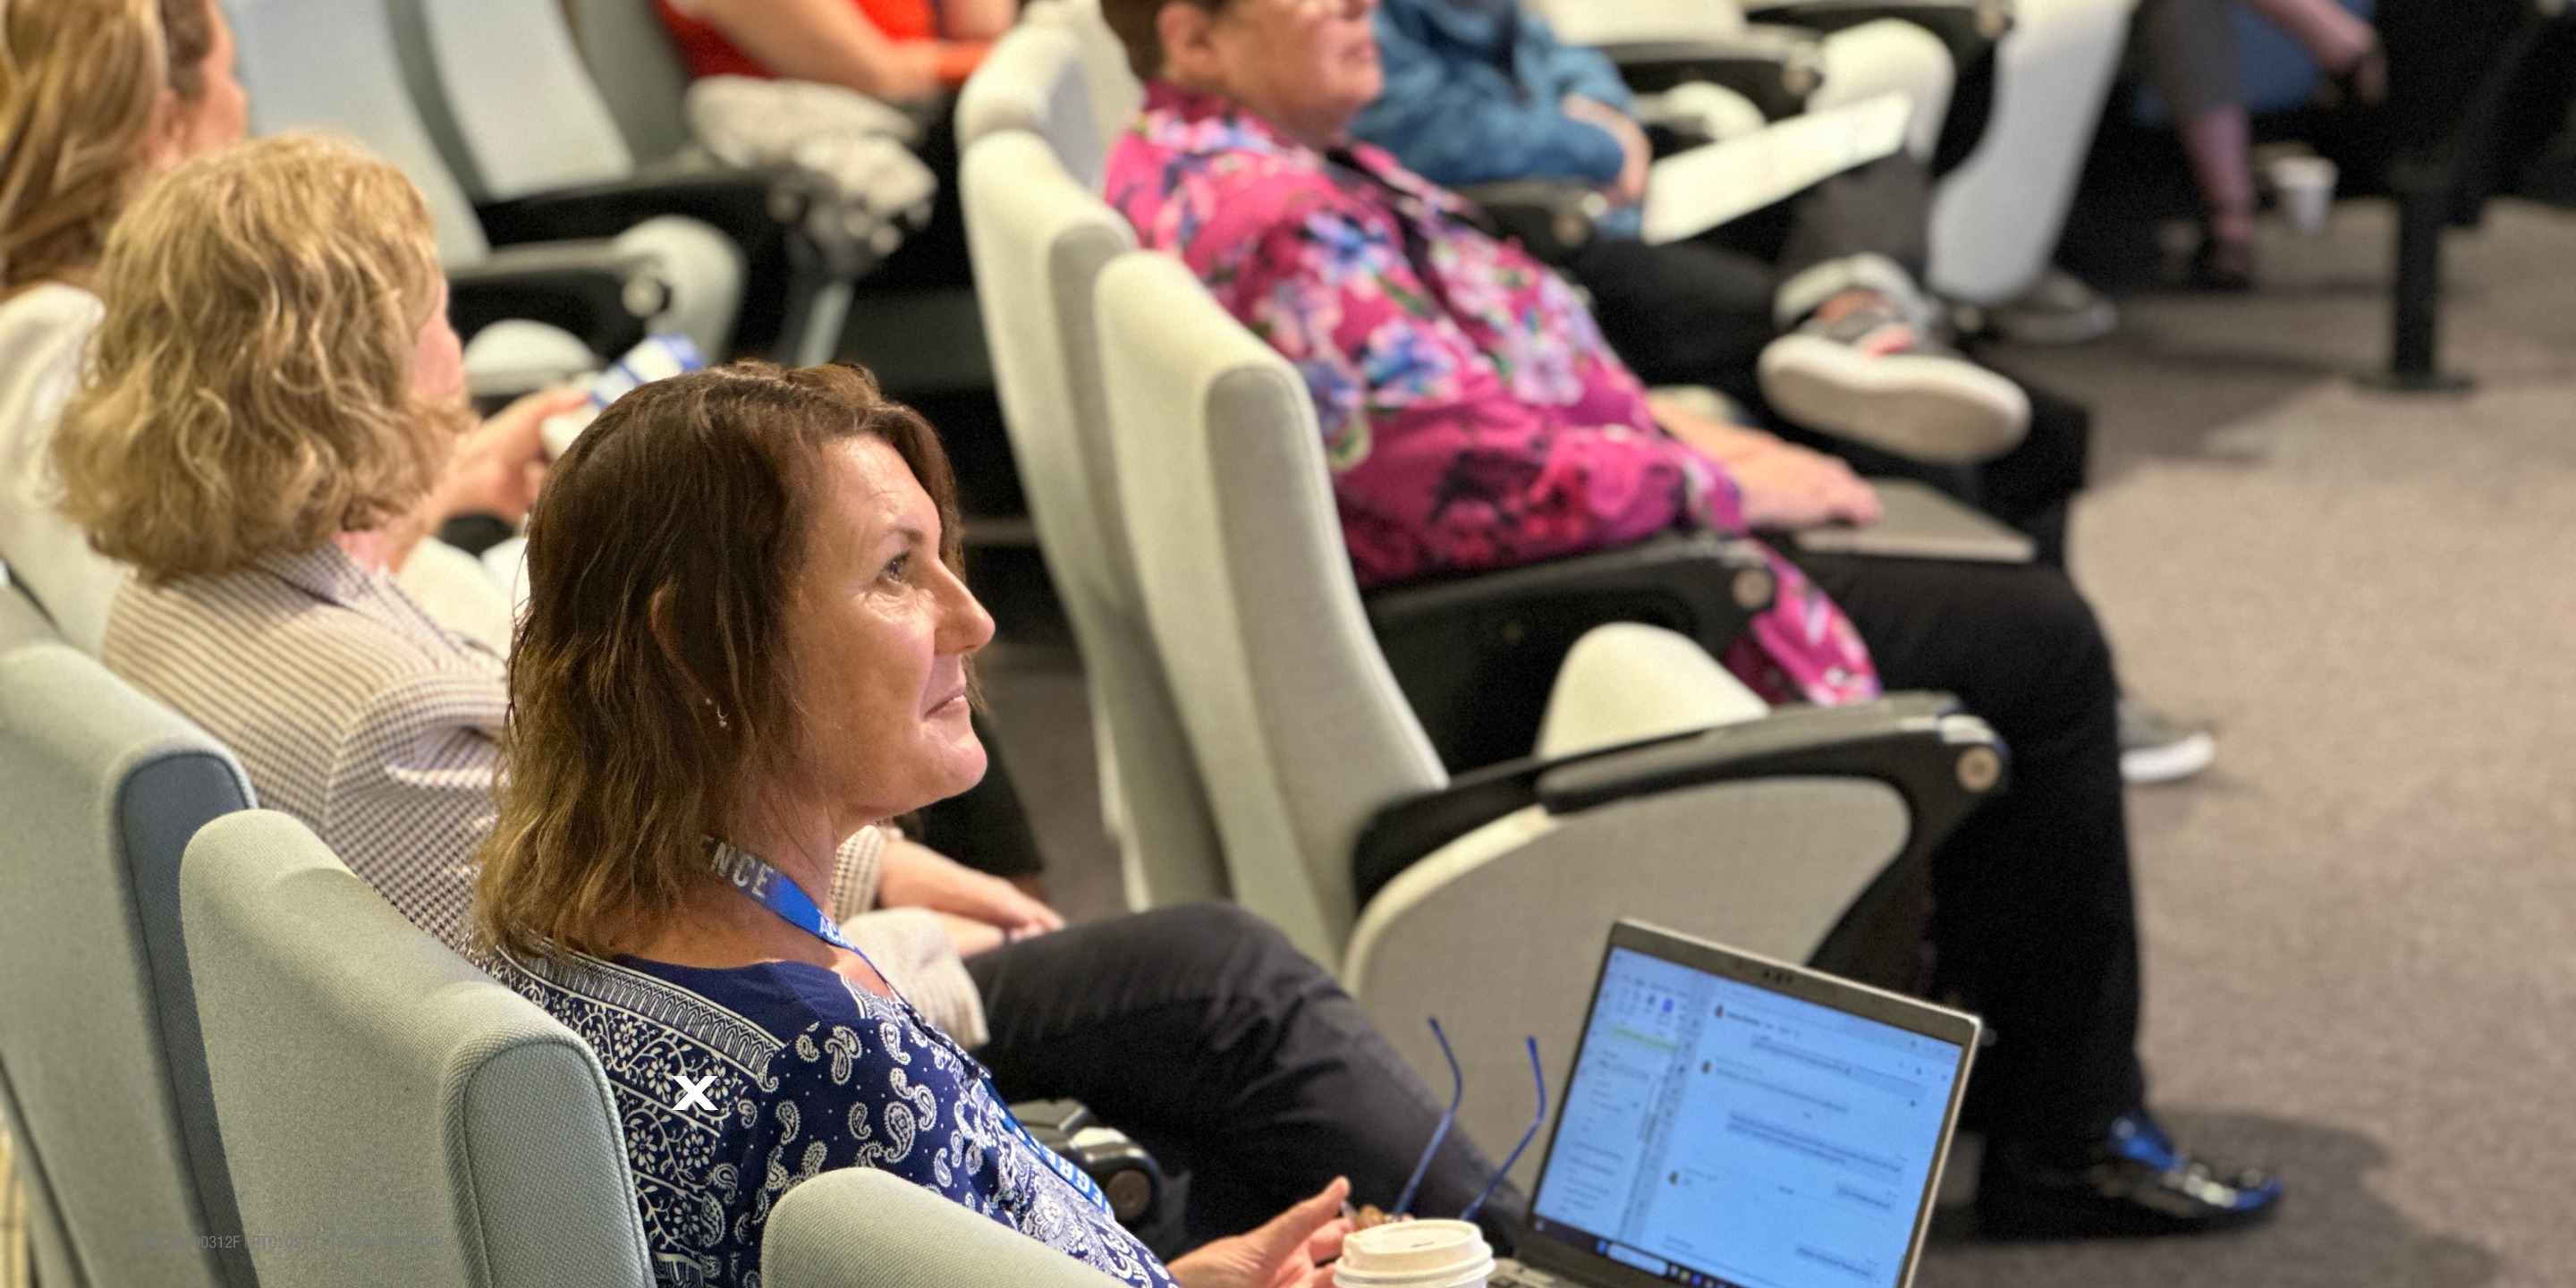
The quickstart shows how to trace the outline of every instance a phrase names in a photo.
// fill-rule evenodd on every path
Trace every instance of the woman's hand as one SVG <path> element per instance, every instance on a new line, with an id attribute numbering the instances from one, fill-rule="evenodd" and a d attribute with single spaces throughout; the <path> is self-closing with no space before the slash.
<path id="1" fill-rule="evenodd" d="M 889 842 L 880 870 L 877 900 L 882 907 L 919 907 L 954 917 L 949 927 L 962 955 L 969 956 L 1004 942 L 1063 928 L 1063 919 L 1051 908 L 1025 894 L 1006 880 L 970 869 L 916 842 L 899 839 Z M 956 922 L 978 923 L 991 931 L 990 941 Z"/>
<path id="2" fill-rule="evenodd" d="M 1741 492 L 1743 514 L 1748 527 L 1758 531 L 1791 531 L 1840 521 L 1863 526 L 1878 520 L 1882 509 L 1874 490 L 1840 459 L 1782 442 L 1769 450 L 1725 463 Z"/>
<path id="3" fill-rule="evenodd" d="M 1332 1288 L 1333 1268 L 1325 1262 L 1338 1257 L 1350 1226 L 1340 1213 L 1350 1189 L 1347 1179 L 1336 1178 L 1325 1189 L 1252 1232 L 1213 1241 L 1169 1263 L 1169 1269 L 1184 1288 Z"/>
<path id="4" fill-rule="evenodd" d="M 581 387 L 565 386 L 533 393 L 516 400 L 463 436 L 452 455 L 445 476 L 430 498 L 432 512 L 422 515 L 430 532 L 447 519 L 461 514 L 495 514 L 514 523 L 524 518 L 542 487 L 547 468 L 540 428 L 545 418 L 583 406 L 589 396 Z"/>
<path id="5" fill-rule="evenodd" d="M 1755 530 L 1790 531 L 1838 521 L 1864 525 L 1877 521 L 1882 509 L 1874 491 L 1841 460 L 1784 441 L 1765 431 L 1713 420 L 1667 398 L 1649 394 L 1649 408 L 1658 424 L 1680 441 L 1722 465 L 1740 488 L 1744 521 Z"/>
<path id="6" fill-rule="evenodd" d="M 1611 105 L 1577 95 L 1567 95 L 1561 101 L 1561 109 L 1569 118 L 1609 132 L 1619 143 L 1624 157 L 1619 175 L 1601 190 L 1615 206 L 1637 206 L 1644 198 L 1653 157 L 1651 145 L 1641 127 L 1626 113 Z"/>

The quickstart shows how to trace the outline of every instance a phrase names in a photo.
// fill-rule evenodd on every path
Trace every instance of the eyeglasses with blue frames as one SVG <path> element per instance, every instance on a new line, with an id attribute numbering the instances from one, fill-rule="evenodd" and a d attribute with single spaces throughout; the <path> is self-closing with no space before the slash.
<path id="1" fill-rule="evenodd" d="M 1436 1017 L 1427 1020 L 1454 1078 L 1452 1098 L 1434 1133 L 1389 1215 L 1399 1219 L 1410 1214 L 1425 1176 L 1453 1126 L 1463 1100 L 1463 1075 L 1450 1043 Z M 1524 1040 L 1532 1071 L 1538 1106 L 1528 1129 L 1476 1198 L 1460 1213 L 1458 1219 L 1471 1221 L 1500 1185 L 1544 1124 L 1547 1102 L 1545 1083 L 1535 1036 L 1526 1036 Z"/>

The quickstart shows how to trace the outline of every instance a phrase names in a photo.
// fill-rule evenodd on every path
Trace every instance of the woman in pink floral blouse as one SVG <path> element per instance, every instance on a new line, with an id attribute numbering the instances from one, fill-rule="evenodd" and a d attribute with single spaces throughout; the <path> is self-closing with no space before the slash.
<path id="1" fill-rule="evenodd" d="M 1349 553 L 1362 585 L 1527 563 L 1627 544 L 1676 527 L 1774 531 L 1877 516 L 1874 494 L 1839 461 L 1648 398 L 1569 286 L 1490 230 L 1475 210 L 1345 133 L 1382 85 L 1368 0 L 1103 0 L 1103 12 L 1150 88 L 1142 115 L 1109 156 L 1106 193 L 1150 248 L 1180 256 L 1230 312 L 1298 367 L 1315 400 Z M 2194 1161 L 2147 1114 L 2135 1046 L 2140 974 L 2119 771 L 2112 658 L 2087 605 L 2054 567 L 1803 556 L 1796 566 L 1776 555 L 1781 601 L 1728 651 L 1728 666 L 1775 700 L 1851 701 L 1890 687 L 1952 691 L 2003 734 L 2015 751 L 2014 786 L 1956 831 L 1934 860 L 1939 986 L 1979 1009 L 2006 1038 L 1982 1063 L 1970 1096 L 1971 1123 L 1989 1135 L 1977 1206 L 1989 1233 L 2054 1236 L 2194 1232 L 2266 1218 L 2282 1192 L 2274 1175 Z"/>

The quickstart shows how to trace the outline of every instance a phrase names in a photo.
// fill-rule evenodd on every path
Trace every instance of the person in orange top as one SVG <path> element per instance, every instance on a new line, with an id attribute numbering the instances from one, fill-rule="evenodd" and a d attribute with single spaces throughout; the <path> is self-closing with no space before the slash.
<path id="1" fill-rule="evenodd" d="M 1017 16 L 1017 0 L 653 0 L 657 11 L 679 46 L 694 76 L 729 74 L 777 77 L 836 84 L 891 103 L 919 99 L 958 87 Z"/>

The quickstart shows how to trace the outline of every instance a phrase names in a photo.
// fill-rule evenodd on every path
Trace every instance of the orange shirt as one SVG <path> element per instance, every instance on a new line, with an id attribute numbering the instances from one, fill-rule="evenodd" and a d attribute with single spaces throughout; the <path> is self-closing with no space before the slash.
<path id="1" fill-rule="evenodd" d="M 680 49 L 693 77 L 727 74 L 768 78 L 772 73 L 739 50 L 714 27 L 675 8 L 668 0 L 654 0 L 655 8 Z M 900 42 L 940 39 L 934 0 L 849 0 L 862 16 L 888 38 Z M 952 88 L 961 83 L 981 60 L 989 44 L 980 41 L 963 43 L 948 57 L 943 57 L 938 73 L 942 83 Z"/>

